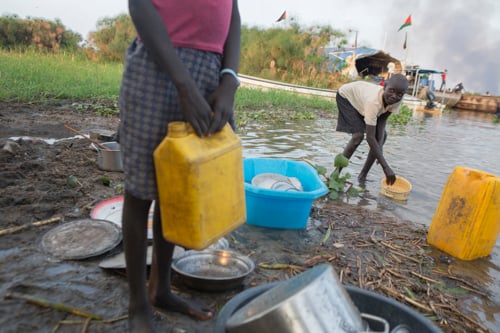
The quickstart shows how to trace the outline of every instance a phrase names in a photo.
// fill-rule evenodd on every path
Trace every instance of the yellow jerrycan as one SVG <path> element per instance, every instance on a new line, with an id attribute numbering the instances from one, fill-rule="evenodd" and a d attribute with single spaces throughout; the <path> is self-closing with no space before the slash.
<path id="1" fill-rule="evenodd" d="M 158 189 L 159 203 L 162 220 L 163 235 L 165 239 L 173 243 L 190 249 L 201 250 L 207 247 L 245 222 L 246 218 L 242 150 L 241 140 L 228 124 L 219 132 L 209 137 L 200 138 L 194 132 L 189 124 L 184 122 L 171 122 L 168 126 L 168 134 L 154 151 L 154 159 Z"/>
<path id="2" fill-rule="evenodd" d="M 470 260 L 490 255 L 494 247 L 500 230 L 500 178 L 492 174 L 462 166 L 456 166 L 447 181 L 429 229 L 427 240 L 429 244 L 457 258 L 464 260 Z"/>

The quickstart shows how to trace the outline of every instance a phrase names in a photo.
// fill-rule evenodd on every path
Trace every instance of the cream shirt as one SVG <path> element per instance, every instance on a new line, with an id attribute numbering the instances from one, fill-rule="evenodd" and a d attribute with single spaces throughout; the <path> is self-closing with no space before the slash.
<path id="1" fill-rule="evenodd" d="M 378 117 L 385 112 L 391 112 L 395 114 L 399 113 L 401 102 L 390 105 L 384 108 L 383 99 L 383 93 L 384 91 L 382 86 L 373 83 L 362 81 L 355 81 L 344 85 L 339 88 L 338 93 L 349 101 L 352 105 L 363 117 L 366 125 L 376 126 Z"/>

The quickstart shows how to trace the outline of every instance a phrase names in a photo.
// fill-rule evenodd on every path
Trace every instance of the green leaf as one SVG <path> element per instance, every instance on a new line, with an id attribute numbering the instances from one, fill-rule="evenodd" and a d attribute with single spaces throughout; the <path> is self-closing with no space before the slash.
<path id="1" fill-rule="evenodd" d="M 97 180 L 105 186 L 110 186 L 111 182 L 111 180 L 107 177 L 102 177 Z"/>
<path id="2" fill-rule="evenodd" d="M 72 187 L 76 187 L 79 183 L 78 178 L 73 175 L 71 175 L 67 177 L 67 182 L 68 186 Z"/>
<path id="3" fill-rule="evenodd" d="M 339 183 L 334 179 L 330 179 L 328 188 L 335 190 L 335 191 L 339 191 L 341 188 Z"/>
<path id="4" fill-rule="evenodd" d="M 348 195 L 355 197 L 356 197 L 363 191 L 359 189 L 354 187 L 352 187 L 347 191 Z"/>
<path id="5" fill-rule="evenodd" d="M 349 160 L 342 154 L 337 154 L 334 160 L 334 166 L 338 168 L 344 168 L 348 166 L 349 162 Z"/>
<path id="6" fill-rule="evenodd" d="M 329 194 L 329 198 L 333 200 L 334 200 L 338 199 L 339 195 L 340 194 L 336 191 L 331 191 Z"/>
<path id="7" fill-rule="evenodd" d="M 325 167 L 316 165 L 315 168 L 317 171 L 319 175 L 323 175 L 323 176 L 325 175 L 327 170 L 326 169 Z"/>

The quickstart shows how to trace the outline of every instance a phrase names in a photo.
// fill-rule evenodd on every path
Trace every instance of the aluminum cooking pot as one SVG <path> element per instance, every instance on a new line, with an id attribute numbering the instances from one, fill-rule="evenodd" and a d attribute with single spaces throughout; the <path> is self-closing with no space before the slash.
<path id="1" fill-rule="evenodd" d="M 99 147 L 96 147 L 98 154 L 98 165 L 99 169 L 107 171 L 123 171 L 122 153 L 120 149 L 120 144 L 117 142 L 107 142 L 101 144 L 110 150 L 106 150 Z"/>
<path id="2" fill-rule="evenodd" d="M 365 331 L 366 326 L 363 321 L 360 313 L 337 278 L 331 265 L 320 265 L 290 279 L 263 293 L 236 311 L 229 319 L 226 324 L 226 332 L 231 333 L 273 333 L 277 332 L 298 333 L 355 333 Z"/>

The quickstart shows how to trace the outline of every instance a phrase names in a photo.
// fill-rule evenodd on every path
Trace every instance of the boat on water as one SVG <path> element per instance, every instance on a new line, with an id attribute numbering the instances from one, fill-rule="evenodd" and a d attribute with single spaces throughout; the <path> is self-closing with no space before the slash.
<path id="1" fill-rule="evenodd" d="M 460 91 L 456 92 L 451 90 L 446 90 L 442 91 L 435 89 L 435 75 L 441 75 L 442 72 L 434 69 L 429 69 L 421 68 L 417 66 L 408 67 L 404 70 L 409 81 L 408 95 L 424 100 L 429 99 L 428 93 L 432 92 L 435 103 L 440 103 L 443 107 L 454 108 L 463 95 Z"/>
<path id="2" fill-rule="evenodd" d="M 461 98 L 454 107 L 460 110 L 464 110 L 477 111 L 489 113 L 496 113 L 500 107 L 500 97 L 494 96 L 479 95 L 467 94 L 462 94 Z"/>
<path id="3" fill-rule="evenodd" d="M 427 101 L 420 98 L 416 97 L 406 94 L 403 99 L 402 103 L 410 108 L 413 112 L 420 113 L 424 113 L 434 115 L 441 115 L 446 105 L 439 102 L 427 100 Z"/>

